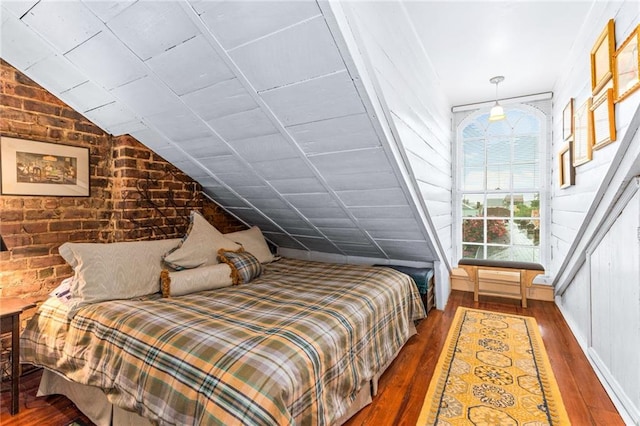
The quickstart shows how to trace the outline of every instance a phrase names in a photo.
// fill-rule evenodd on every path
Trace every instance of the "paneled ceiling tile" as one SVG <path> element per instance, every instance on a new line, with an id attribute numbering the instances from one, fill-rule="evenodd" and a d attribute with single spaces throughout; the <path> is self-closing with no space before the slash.
<path id="1" fill-rule="evenodd" d="M 143 128 L 145 129 L 130 132 L 128 133 L 140 142 L 152 150 L 157 153 L 161 150 L 173 146 L 170 142 L 155 131 L 155 130 L 148 128 Z"/>
<path id="2" fill-rule="evenodd" d="M 316 238 L 304 236 L 295 236 L 296 240 L 306 246 L 309 250 L 313 251 L 317 251 L 325 253 L 336 253 L 341 254 L 341 251 L 333 244 L 329 241 L 323 238 Z"/>
<path id="3" fill-rule="evenodd" d="M 268 186 L 261 185 L 259 186 L 251 186 L 237 187 L 233 189 L 242 196 L 249 199 L 269 199 L 276 198 L 277 194 Z"/>
<path id="4" fill-rule="evenodd" d="M 21 20 L 58 49 L 59 53 L 65 53 L 87 40 L 106 28 L 103 24 L 82 2 L 64 1 L 41 1 L 29 10 Z"/>
<path id="5" fill-rule="evenodd" d="M 179 108 L 181 109 L 162 112 L 158 114 L 148 115 L 146 118 L 148 122 L 156 126 L 157 130 L 161 132 L 166 136 L 175 141 L 179 141 L 206 137 L 213 134 L 205 123 L 186 108 Z"/>
<path id="6" fill-rule="evenodd" d="M 352 228 L 319 228 L 320 232 L 321 232 L 333 241 L 351 242 L 356 243 L 365 243 L 369 241 L 365 235 L 360 229 Z"/>
<path id="7" fill-rule="evenodd" d="M 25 72 L 28 76 L 53 93 L 59 93 L 74 87 L 86 81 L 87 77 L 83 74 L 66 59 L 62 56 L 58 55 L 53 55 L 44 59 L 29 67 Z"/>
<path id="8" fill-rule="evenodd" d="M 434 259 L 432 249 L 426 241 L 386 240 L 376 240 L 381 249 L 385 251 L 389 258 L 395 259 L 412 260 L 425 261 Z"/>
<path id="9" fill-rule="evenodd" d="M 234 173 L 238 173 L 242 171 L 247 168 L 233 155 L 222 155 L 220 156 L 208 157 L 199 159 L 200 162 L 214 174 L 219 175 Z"/>
<path id="10" fill-rule="evenodd" d="M 230 55 L 257 91 L 266 90 L 328 74 L 344 69 L 344 63 L 322 16 L 321 16 L 260 39 L 229 52 Z"/>
<path id="11" fill-rule="evenodd" d="M 347 228 L 352 228 L 356 225 L 353 220 L 349 218 L 313 218 L 309 220 L 314 226 L 319 227 Z"/>
<path id="12" fill-rule="evenodd" d="M 258 106 L 252 97 L 236 78 L 233 78 L 190 93 L 186 94 L 181 97 L 185 103 L 197 114 L 203 119 L 207 121 L 216 118 L 254 109 Z"/>
<path id="13" fill-rule="evenodd" d="M 399 187 L 398 180 L 395 174 L 391 171 L 377 171 L 379 172 L 363 173 L 356 175 L 344 175 L 340 174 L 332 175 L 324 175 L 325 179 L 332 189 L 337 191 L 344 190 L 363 190 L 381 188 L 379 189 Z"/>
<path id="14" fill-rule="evenodd" d="M 188 153 L 195 158 L 200 158 L 213 157 L 223 155 L 230 155 L 231 152 L 226 144 L 217 136 L 212 133 L 204 137 L 178 141 L 175 143 Z"/>
<path id="15" fill-rule="evenodd" d="M 15 17 L 19 19 L 30 9 L 41 0 L 2 0 L 2 7 L 12 14 Z"/>
<path id="16" fill-rule="evenodd" d="M 218 55 L 204 37 L 200 35 L 147 60 L 147 64 L 173 91 L 180 95 L 192 92 L 235 77 L 224 62 Z"/>
<path id="17" fill-rule="evenodd" d="M 225 48 L 229 49 L 317 15 L 321 13 L 315 1 L 310 0 L 294 1 L 242 1 L 220 2 L 205 1 L 192 4 L 207 25 Z"/>
<path id="18" fill-rule="evenodd" d="M 333 197 L 329 193 L 325 192 L 323 193 L 299 194 L 294 194 L 286 195 L 285 198 L 290 202 L 297 208 L 302 207 L 332 207 L 337 206 L 337 204 Z"/>
<path id="19" fill-rule="evenodd" d="M 293 235 L 305 236 L 310 237 L 321 237 L 321 236 L 317 230 L 313 228 L 305 227 L 288 227 L 286 228 L 285 228 L 287 232 Z"/>
<path id="20" fill-rule="evenodd" d="M 347 71 L 343 71 L 260 93 L 260 95 L 284 125 L 289 126 L 356 114 L 364 112 L 363 104 Z"/>
<path id="21" fill-rule="evenodd" d="M 390 221 L 389 218 L 375 218 L 359 219 L 358 223 L 363 227 L 369 231 L 376 230 L 405 230 L 416 234 L 420 234 L 421 230 L 418 224 L 414 218 L 410 217 L 411 218 L 394 218 Z M 378 210 L 377 208 L 371 210 Z"/>
<path id="22" fill-rule="evenodd" d="M 83 3 L 99 18 L 104 22 L 106 22 L 120 13 L 127 8 L 134 4 L 138 0 L 111 0 L 105 1 L 87 0 L 83 0 Z"/>
<path id="23" fill-rule="evenodd" d="M 53 49 L 36 34 L 32 31 L 23 23 L 17 19 L 5 14 L 0 30 L 2 58 L 10 63 L 19 69 L 25 69 L 53 54 Z"/>
<path id="24" fill-rule="evenodd" d="M 217 185 L 218 186 L 205 187 L 206 191 L 205 191 L 207 195 L 215 199 L 231 198 L 235 198 L 237 196 L 227 188 L 223 186 Z"/>
<path id="25" fill-rule="evenodd" d="M 338 153 L 322 154 L 309 157 L 310 161 L 314 164 L 323 175 L 362 174 L 391 170 L 391 166 L 383 149 L 381 148 L 366 149 L 342 152 Z"/>
<path id="26" fill-rule="evenodd" d="M 143 117 L 160 113 L 166 111 L 181 109 L 182 104 L 176 96 L 165 86 L 153 76 L 147 76 L 111 90 L 114 95 L 126 103 L 139 115 Z"/>
<path id="27" fill-rule="evenodd" d="M 119 124 L 121 124 L 135 120 L 135 115 L 125 106 L 118 102 L 114 102 L 92 109 L 83 113 L 88 118 L 103 129 Z"/>
<path id="28" fill-rule="evenodd" d="M 249 206 L 245 201 L 241 199 L 236 197 L 222 198 L 217 197 L 215 200 L 220 203 L 223 207 L 228 208 L 247 207 Z"/>
<path id="29" fill-rule="evenodd" d="M 402 205 L 400 206 L 383 206 L 373 209 L 366 207 L 352 207 L 348 210 L 362 223 L 366 223 L 367 220 L 374 220 L 376 221 L 387 222 L 391 219 L 396 220 L 409 219 L 413 220 L 414 216 L 412 209 L 409 205 Z"/>
<path id="30" fill-rule="evenodd" d="M 197 181 L 201 184 L 203 188 L 211 188 L 220 187 L 221 185 L 219 181 L 215 178 L 211 176 L 207 176 L 205 177 L 199 177 Z"/>
<path id="31" fill-rule="evenodd" d="M 74 107 L 78 111 L 84 112 L 111 103 L 115 103 L 115 98 L 108 92 L 101 87 L 90 81 L 86 81 L 60 94 L 61 99 Z M 133 118 L 129 116 L 129 119 L 124 121 L 129 121 Z M 120 124 L 111 122 L 111 124 Z"/>
<path id="32" fill-rule="evenodd" d="M 181 162 L 191 161 L 191 159 L 184 153 L 173 145 L 169 145 L 165 147 L 153 151 L 167 161 L 175 165 Z"/>
<path id="33" fill-rule="evenodd" d="M 68 59 L 89 76 L 92 80 L 109 90 L 145 76 L 149 71 L 139 59 L 109 31 L 105 27 L 104 31 L 64 55 Z"/>
<path id="34" fill-rule="evenodd" d="M 191 161 L 183 161 L 177 164 L 173 164 L 194 180 L 199 181 L 200 178 L 206 178 L 210 177 L 207 171 L 195 162 Z"/>
<path id="35" fill-rule="evenodd" d="M 276 221 L 279 225 L 285 229 L 293 228 L 297 228 L 301 229 L 304 228 L 308 228 L 312 229 L 307 221 L 300 218 L 287 218 L 279 217 Z"/>
<path id="36" fill-rule="evenodd" d="M 288 127 L 287 129 L 294 138 L 303 151 L 308 154 L 316 154 L 374 147 L 380 146 L 379 140 L 366 113 L 347 116 L 325 120 Z"/>
<path id="37" fill-rule="evenodd" d="M 126 134 L 133 134 L 131 133 L 143 130 L 147 128 L 145 124 L 140 121 L 136 119 L 131 121 L 115 125 L 110 126 L 104 129 L 108 131 L 108 132 L 115 136 Z"/>
<path id="38" fill-rule="evenodd" d="M 313 171 L 306 162 L 299 158 L 291 158 L 272 161 L 253 162 L 252 166 L 265 180 L 289 178 L 299 178 L 314 177 L 314 172 Z"/>
<path id="39" fill-rule="evenodd" d="M 121 40 L 141 59 L 146 60 L 197 35 L 199 32 L 191 20 L 186 14 L 178 2 L 160 1 L 139 1 L 108 21 L 107 25 L 114 33 Z"/>
<path id="40" fill-rule="evenodd" d="M 407 229 L 372 229 L 368 231 L 371 236 L 376 239 L 408 239 L 406 240 L 419 239 L 424 238 L 424 235 L 418 231 L 414 231 Z"/>
<path id="41" fill-rule="evenodd" d="M 314 177 L 310 178 L 302 178 L 294 179 L 290 178 L 269 180 L 269 183 L 278 191 L 282 194 L 312 193 L 326 191 L 326 189 L 318 179 Z"/>
<path id="42" fill-rule="evenodd" d="M 403 191 L 399 188 L 389 188 L 387 189 L 357 190 L 358 191 L 341 191 L 337 193 L 340 198 L 348 207 L 359 206 L 372 206 L 406 205 L 407 201 Z"/>
<path id="43" fill-rule="evenodd" d="M 277 222 L 287 220 L 301 220 L 301 217 L 299 213 L 292 209 L 263 209 L 262 212 L 267 216 Z"/>
<path id="44" fill-rule="evenodd" d="M 221 117 L 207 121 L 224 139 L 229 141 L 277 133 L 277 131 L 273 124 L 260 108 L 255 109 Z"/>
<path id="45" fill-rule="evenodd" d="M 348 218 L 347 214 L 341 208 L 333 207 L 301 207 L 297 209 L 307 218 L 313 223 L 315 223 L 315 218 L 347 219 Z"/>
<path id="46" fill-rule="evenodd" d="M 299 157 L 299 151 L 294 148 L 280 133 L 261 136 L 245 139 L 241 139 L 228 142 L 244 159 L 250 162 L 259 161 L 265 161 L 286 159 Z"/>
<path id="47" fill-rule="evenodd" d="M 359 246 L 355 245 L 351 246 L 345 246 L 341 243 L 338 243 L 339 248 L 348 256 L 361 257 L 373 257 L 377 258 L 386 257 L 381 251 L 374 247 Z"/>
<path id="48" fill-rule="evenodd" d="M 218 178 L 226 184 L 232 187 L 245 186 L 256 186 L 260 185 L 265 182 L 252 172 L 246 171 L 246 166 L 231 173 L 219 173 L 212 169 L 210 169 Z"/>
<path id="49" fill-rule="evenodd" d="M 257 198 L 247 200 L 256 207 L 261 210 L 268 209 L 285 209 L 289 208 L 288 204 L 278 198 L 269 198 L 271 199 L 263 198 Z"/>
<path id="50" fill-rule="evenodd" d="M 263 232 L 264 236 L 270 241 L 280 247 L 292 248 L 293 249 L 303 250 L 304 248 L 303 246 L 293 239 L 285 234 L 279 233 Z"/>

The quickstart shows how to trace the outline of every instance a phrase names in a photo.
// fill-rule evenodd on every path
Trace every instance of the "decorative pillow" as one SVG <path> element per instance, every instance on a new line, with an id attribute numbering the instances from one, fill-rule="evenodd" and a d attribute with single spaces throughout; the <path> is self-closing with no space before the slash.
<path id="1" fill-rule="evenodd" d="M 243 284 L 247 283 L 256 278 L 262 273 L 262 265 L 257 258 L 250 253 L 241 248 L 237 251 L 225 251 L 224 249 L 220 249 L 218 253 L 220 260 L 230 266 L 231 270 L 231 277 L 234 285 Z"/>
<path id="2" fill-rule="evenodd" d="M 204 265 L 211 265 L 219 263 L 217 259 L 218 250 L 223 249 L 232 251 L 240 248 L 241 246 L 223 236 L 223 234 L 214 227 L 198 212 L 192 210 L 191 215 L 191 223 L 188 232 L 179 247 L 166 254 L 163 261 L 170 267 L 177 270 L 195 268 Z"/>
<path id="3" fill-rule="evenodd" d="M 180 243 L 179 239 L 144 241 L 109 243 L 65 243 L 59 247 L 59 253 L 70 265 L 75 273 L 70 286 L 71 300 L 69 313 L 72 317 L 80 306 L 107 300 L 134 298 L 158 292 L 160 288 L 158 277 L 162 269 L 162 256 L 169 250 L 175 247 Z"/>
<path id="4" fill-rule="evenodd" d="M 232 271 L 229 265 L 225 264 L 217 264 L 190 269 L 172 272 L 165 270 L 161 272 L 163 297 L 178 296 L 184 295 L 195 292 L 225 287 L 232 285 L 231 275 Z"/>
<path id="5" fill-rule="evenodd" d="M 262 263 L 268 263 L 274 261 L 275 257 L 271 252 L 267 243 L 261 231 L 256 225 L 250 228 L 251 229 L 224 234 L 224 237 L 241 245 L 245 251 L 252 254 Z"/>

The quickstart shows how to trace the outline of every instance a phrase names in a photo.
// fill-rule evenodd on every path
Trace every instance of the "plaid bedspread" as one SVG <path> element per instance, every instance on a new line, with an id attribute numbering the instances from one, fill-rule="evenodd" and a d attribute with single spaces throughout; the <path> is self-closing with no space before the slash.
<path id="1" fill-rule="evenodd" d="M 330 424 L 346 412 L 351 399 L 398 350 L 410 336 L 410 323 L 426 315 L 414 284 L 409 277 L 388 268 L 329 264 L 284 259 L 267 266 L 261 277 L 247 284 L 166 299 L 155 297 L 139 300 L 122 300 L 98 303 L 82 308 L 71 321 L 67 319 L 65 306 L 53 298 L 42 305 L 21 336 L 22 353 L 21 361 L 47 367 L 76 382 L 103 388 L 112 403 L 164 425 L 191 425 L 238 424 L 277 425 L 293 424 L 316 425 Z"/>

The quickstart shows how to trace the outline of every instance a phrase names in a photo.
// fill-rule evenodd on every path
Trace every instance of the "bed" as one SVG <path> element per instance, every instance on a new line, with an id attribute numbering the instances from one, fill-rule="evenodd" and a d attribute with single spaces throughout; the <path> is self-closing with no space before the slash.
<path id="1" fill-rule="evenodd" d="M 45 368 L 40 394 L 65 393 L 97 424 L 135 424 L 144 421 L 162 425 L 231 424 L 282 425 L 290 424 L 325 425 L 340 424 L 361 407 L 371 401 L 379 377 L 415 331 L 415 322 L 426 316 L 418 291 L 409 276 L 389 268 L 337 264 L 281 259 L 264 265 L 261 275 L 246 284 L 228 286 L 165 298 L 158 293 L 118 300 L 102 300 L 78 306 L 71 316 L 68 306 L 55 297 L 48 299 L 29 322 L 21 337 L 21 361 Z"/>

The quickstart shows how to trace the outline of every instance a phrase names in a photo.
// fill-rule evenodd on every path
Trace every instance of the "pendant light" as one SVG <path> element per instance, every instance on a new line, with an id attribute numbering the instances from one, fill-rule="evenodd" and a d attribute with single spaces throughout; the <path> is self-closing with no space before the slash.
<path id="1" fill-rule="evenodd" d="M 505 115 L 503 107 L 498 103 L 498 84 L 505 80 L 505 76 L 495 76 L 489 80 L 491 84 L 496 84 L 496 98 L 495 105 L 491 108 L 489 117 L 489 121 L 496 121 L 504 119 Z"/>

